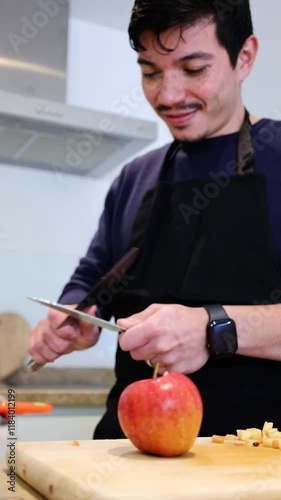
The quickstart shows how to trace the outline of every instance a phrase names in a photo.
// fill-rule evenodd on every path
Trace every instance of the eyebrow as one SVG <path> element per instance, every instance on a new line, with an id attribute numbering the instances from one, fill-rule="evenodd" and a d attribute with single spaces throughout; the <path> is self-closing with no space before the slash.
<path id="1" fill-rule="evenodd" d="M 181 63 L 192 60 L 197 59 L 199 59 L 210 60 L 214 58 L 214 55 L 210 53 L 199 51 L 186 55 L 181 58 L 174 61 L 176 63 Z M 148 60 L 143 57 L 139 57 L 137 61 L 139 65 L 145 65 L 155 67 L 156 65 L 152 62 Z"/>

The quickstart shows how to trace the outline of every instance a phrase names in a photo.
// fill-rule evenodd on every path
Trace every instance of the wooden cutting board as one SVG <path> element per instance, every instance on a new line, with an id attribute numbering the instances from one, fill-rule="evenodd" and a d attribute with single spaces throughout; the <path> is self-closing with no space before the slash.
<path id="1" fill-rule="evenodd" d="M 31 329 L 24 317 L 16 313 L 8 312 L 6 313 L 0 314 L 0 380 L 3 380 L 12 374 L 20 368 L 27 354 L 29 337 Z"/>
<path id="2" fill-rule="evenodd" d="M 199 438 L 191 451 L 180 457 L 172 458 L 155 457 L 141 453 L 127 440 L 79 441 L 79 446 L 73 446 L 72 442 L 48 442 L 18 443 L 17 448 L 17 474 L 47 498 L 54 500 L 89 500 L 93 499 L 144 500 L 202 500 L 206 499 L 221 500 L 281 499 L 281 451 L 260 446 L 244 445 L 240 446 L 234 445 L 213 444 L 209 438 Z"/>

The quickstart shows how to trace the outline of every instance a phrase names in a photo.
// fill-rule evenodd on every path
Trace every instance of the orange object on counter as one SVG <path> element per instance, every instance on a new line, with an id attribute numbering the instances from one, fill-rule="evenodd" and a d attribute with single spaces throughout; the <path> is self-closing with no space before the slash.
<path id="1" fill-rule="evenodd" d="M 53 411 L 53 405 L 48 403 L 36 402 L 17 402 L 9 403 L 6 401 L 0 401 L 0 415 L 5 416 L 9 414 L 25 414 L 44 413 L 48 413 Z"/>

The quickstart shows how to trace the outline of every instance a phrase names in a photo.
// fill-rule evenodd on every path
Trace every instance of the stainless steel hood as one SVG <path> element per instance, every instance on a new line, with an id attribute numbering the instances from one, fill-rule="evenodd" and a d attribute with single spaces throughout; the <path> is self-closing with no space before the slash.
<path id="1" fill-rule="evenodd" d="M 149 122 L 69 105 L 65 101 L 65 95 L 67 71 L 67 57 L 69 14 L 68 0 L 2 0 L 0 4 L 0 163 L 81 175 L 101 176 L 156 139 L 156 123 Z"/>

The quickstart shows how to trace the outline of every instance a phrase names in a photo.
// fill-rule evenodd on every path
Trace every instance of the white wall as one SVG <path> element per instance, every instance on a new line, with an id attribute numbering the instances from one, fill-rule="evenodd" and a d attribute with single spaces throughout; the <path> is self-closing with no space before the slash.
<path id="1" fill-rule="evenodd" d="M 103 180 L 84 179 L 73 176 L 57 177 L 55 173 L 0 166 L 0 312 L 15 311 L 23 314 L 33 327 L 45 313 L 43 308 L 26 300 L 26 295 L 37 295 L 52 299 L 56 299 L 63 285 L 69 277 L 80 256 L 84 253 L 89 241 L 97 226 L 105 195 L 112 179 L 118 173 L 120 166 Z M 130 49 L 126 33 L 72 19 L 70 29 L 69 72 L 68 103 L 128 114 L 136 117 L 157 120 L 153 112 L 144 100 L 134 99 L 134 93 L 140 86 L 139 70 L 135 62 L 136 54 Z M 245 102 L 250 111 L 259 116 L 264 115 L 281 119 L 281 82 L 280 55 L 281 37 L 279 27 L 281 16 L 281 0 L 252 0 L 255 28 L 261 40 L 260 52 L 253 75 L 245 82 L 244 93 Z M 55 365 L 82 366 L 113 366 L 116 336 L 113 332 L 104 332 L 98 346 L 87 351 L 72 354 L 59 359 Z M 159 139 L 151 148 L 169 142 L 170 136 L 164 125 L 159 122 Z"/>
<path id="2" fill-rule="evenodd" d="M 250 0 L 252 8 L 254 27 L 255 32 L 259 39 L 260 45 L 257 60 L 252 74 L 244 84 L 244 96 L 247 107 L 257 116 L 266 116 L 281 120 L 281 51 L 281 34 L 280 30 L 281 8 L 281 0 L 269 0 L 265 1 L 257 0 Z"/>

